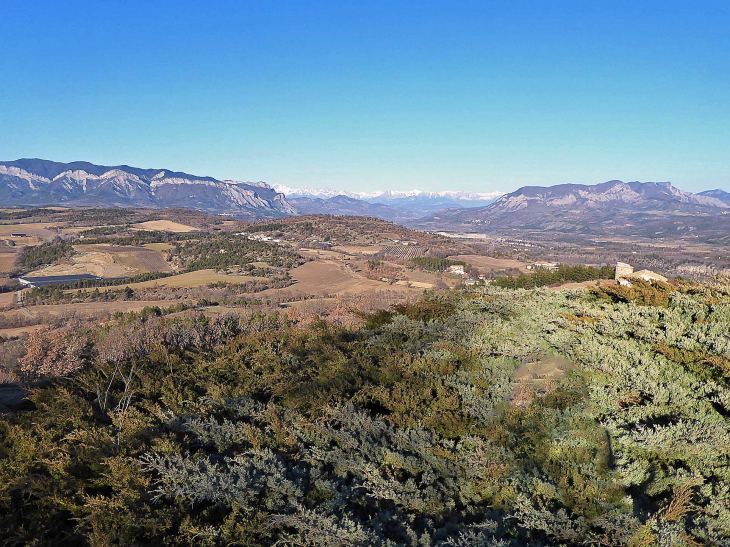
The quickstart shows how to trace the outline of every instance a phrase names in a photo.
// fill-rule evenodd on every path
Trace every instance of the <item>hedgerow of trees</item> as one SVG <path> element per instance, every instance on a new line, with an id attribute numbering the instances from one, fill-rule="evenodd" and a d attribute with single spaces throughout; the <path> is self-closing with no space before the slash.
<path id="1" fill-rule="evenodd" d="M 615 268 L 609 265 L 598 268 L 587 266 L 575 266 L 559 265 L 557 269 L 553 271 L 546 269 L 537 268 L 532 273 L 526 274 L 522 273 L 516 276 L 505 276 L 496 278 L 492 282 L 495 286 L 514 289 L 519 288 L 525 289 L 542 287 L 557 284 L 572 282 L 583 282 L 602 279 L 613 279 L 615 274 Z"/>
<path id="2" fill-rule="evenodd" d="M 0 212 L 0 220 L 14 220 L 48 215 L 54 213 L 54 210 L 43 208 L 29 208 L 27 209 L 8 210 Z"/>

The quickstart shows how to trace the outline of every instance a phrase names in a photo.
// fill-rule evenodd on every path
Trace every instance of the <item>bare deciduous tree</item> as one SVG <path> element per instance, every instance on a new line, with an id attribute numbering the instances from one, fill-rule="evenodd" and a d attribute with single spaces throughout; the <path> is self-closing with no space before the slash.
<path id="1" fill-rule="evenodd" d="M 26 342 L 26 354 L 19 361 L 21 371 L 30 378 L 59 377 L 64 377 L 80 369 L 84 363 L 82 355 L 86 344 L 86 338 L 70 331 L 70 329 L 61 329 L 53 330 L 46 327 L 30 333 Z"/>

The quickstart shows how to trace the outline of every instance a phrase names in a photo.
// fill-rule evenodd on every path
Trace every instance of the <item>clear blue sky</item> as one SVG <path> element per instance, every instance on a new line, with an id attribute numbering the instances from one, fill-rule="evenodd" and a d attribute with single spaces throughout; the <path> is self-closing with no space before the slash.
<path id="1" fill-rule="evenodd" d="M 39 157 L 61 161 L 86 160 L 98 163 L 170 168 L 202 175 L 294 185 L 333 186 L 346 189 L 427 189 L 510 190 L 525 184 L 596 183 L 608 180 L 669 180 L 684 189 L 730 188 L 730 1 L 452 1 L 220 2 L 213 1 L 3 0 L 0 6 L 0 160 Z"/>

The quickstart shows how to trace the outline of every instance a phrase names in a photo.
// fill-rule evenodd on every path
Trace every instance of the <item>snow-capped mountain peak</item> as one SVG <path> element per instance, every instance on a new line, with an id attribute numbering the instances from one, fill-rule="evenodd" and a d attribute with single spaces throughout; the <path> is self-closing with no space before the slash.
<path id="1" fill-rule="evenodd" d="M 502 192 L 482 192 L 448 190 L 440 191 L 424 191 L 416 189 L 406 191 L 380 190 L 365 192 L 355 192 L 327 187 L 320 188 L 308 187 L 294 187 L 286 185 L 273 185 L 275 190 L 284 194 L 295 201 L 299 199 L 332 199 L 339 196 L 343 196 L 376 205 L 384 205 L 399 210 L 402 217 L 414 217 L 453 207 L 479 207 L 487 205 L 505 194 Z"/>
<path id="2" fill-rule="evenodd" d="M 488 192 L 458 191 L 424 191 L 417 189 L 406 191 L 378 190 L 367 192 L 355 192 L 327 187 L 294 187 L 280 184 L 273 186 L 274 190 L 284 194 L 288 197 L 300 197 L 329 198 L 342 195 L 349 197 L 373 202 L 381 199 L 388 200 L 420 197 L 425 198 L 449 198 L 460 201 L 493 201 L 506 193 L 498 191 Z"/>

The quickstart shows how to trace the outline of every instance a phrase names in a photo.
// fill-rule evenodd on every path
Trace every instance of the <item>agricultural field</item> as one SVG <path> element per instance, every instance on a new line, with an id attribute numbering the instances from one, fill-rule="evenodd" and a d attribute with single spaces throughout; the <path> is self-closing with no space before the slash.
<path id="1" fill-rule="evenodd" d="M 79 253 L 102 254 L 110 256 L 115 263 L 120 265 L 128 270 L 128 275 L 133 275 L 139 273 L 162 272 L 170 272 L 173 268 L 163 257 L 159 251 L 151 248 L 141 247 L 106 245 L 77 245 L 73 248 Z M 110 275 L 107 277 L 114 277 Z"/>
<path id="2" fill-rule="evenodd" d="M 482 271 L 490 271 L 497 270 L 514 269 L 526 272 L 527 263 L 519 260 L 500 258 L 494 258 L 489 256 L 477 255 L 456 255 L 447 257 L 451 259 L 465 262 L 476 267 Z"/>
<path id="3" fill-rule="evenodd" d="M 403 298 L 409 298 L 419 295 L 427 288 L 431 288 L 431 284 L 408 287 L 407 283 L 389 284 L 379 280 L 367 278 L 356 270 L 356 262 L 349 265 L 338 261 L 320 260 L 309 262 L 291 270 L 290 274 L 294 282 L 291 286 L 277 289 L 269 289 L 262 292 L 261 296 L 270 297 L 282 302 L 286 302 L 294 300 L 316 298 L 321 300 L 337 296 L 366 296 L 370 298 L 387 291 Z"/>
<path id="4" fill-rule="evenodd" d="M 344 264 L 327 260 L 309 262 L 291 270 L 290 274 L 294 281 L 292 286 L 280 289 L 269 289 L 261 294 L 268 296 L 309 296 L 330 296 L 340 294 L 359 294 L 372 291 L 382 290 L 385 286 L 380 282 L 367 279 L 357 274 L 349 272 Z"/>
<path id="5" fill-rule="evenodd" d="M 199 231 L 198 228 L 169 220 L 155 220 L 140 223 L 135 225 L 136 228 L 144 230 L 153 230 L 166 231 L 176 233 L 183 233 Z"/>
<path id="6" fill-rule="evenodd" d="M 20 327 L 6 328 L 0 328 L 0 335 L 3 339 L 16 338 L 23 336 L 40 329 L 45 327 L 39 324 L 37 325 L 32 325 Z"/>
<path id="7" fill-rule="evenodd" d="M 28 235 L 21 237 L 11 237 L 10 235 L 0 236 L 0 241 L 6 244 L 13 245 L 19 248 L 26 246 L 32 246 L 40 244 L 44 239 L 48 237 L 52 237 L 52 234 L 48 236 L 36 236 Z"/>
<path id="8" fill-rule="evenodd" d="M 0 252 L 0 275 L 8 273 L 12 271 L 14 266 L 14 262 L 17 257 L 16 252 Z"/>
<path id="9" fill-rule="evenodd" d="M 170 251 L 176 247 L 170 243 L 166 243 L 160 242 L 162 243 L 148 243 L 143 245 L 144 248 L 150 249 L 159 252 L 166 252 Z"/>
<path id="10" fill-rule="evenodd" d="M 28 236 L 41 238 L 48 237 L 58 234 L 56 228 L 60 227 L 58 222 L 53 222 L 49 223 L 45 222 L 39 222 L 37 223 L 12 223 L 14 224 L 4 223 L 0 224 L 0 238 L 9 238 L 14 233 L 23 233 Z M 21 238 L 12 238 L 15 239 L 23 239 Z"/>
<path id="11" fill-rule="evenodd" d="M 67 235 L 77 235 L 83 232 L 91 229 L 100 228 L 115 228 L 121 231 L 125 229 L 125 226 L 121 225 L 95 225 L 91 226 L 64 226 L 61 230 L 62 234 Z"/>
<path id="12" fill-rule="evenodd" d="M 338 250 L 326 250 L 302 248 L 296 251 L 303 256 L 309 258 L 313 259 L 336 260 L 342 260 L 347 259 L 348 255 Z"/>
<path id="13" fill-rule="evenodd" d="M 439 275 L 435 273 L 416 270 L 410 270 L 404 268 L 399 276 L 400 278 L 402 276 L 406 281 L 411 282 L 414 287 L 430 289 L 436 286 L 440 281 L 453 286 L 461 281 L 455 281 L 452 277 L 448 276 Z"/>
<path id="14" fill-rule="evenodd" d="M 81 244 L 74 246 L 75 254 L 60 262 L 29 274 L 27 277 L 84 274 L 89 274 L 104 278 L 118 278 L 153 272 L 168 272 L 173 270 L 172 265 L 164 259 L 160 253 L 154 250 L 140 247 L 106 245 L 100 244 Z"/>
<path id="15" fill-rule="evenodd" d="M 424 250 L 422 247 L 413 245 L 387 245 L 382 247 L 382 248 L 378 255 L 387 258 L 402 260 L 410 260 L 411 258 L 415 258 L 423 256 Z"/>
<path id="16" fill-rule="evenodd" d="M 8 292 L 0 293 L 0 308 L 6 308 L 4 307 L 14 306 L 16 302 L 16 291 L 11 291 L 13 292 Z"/>

